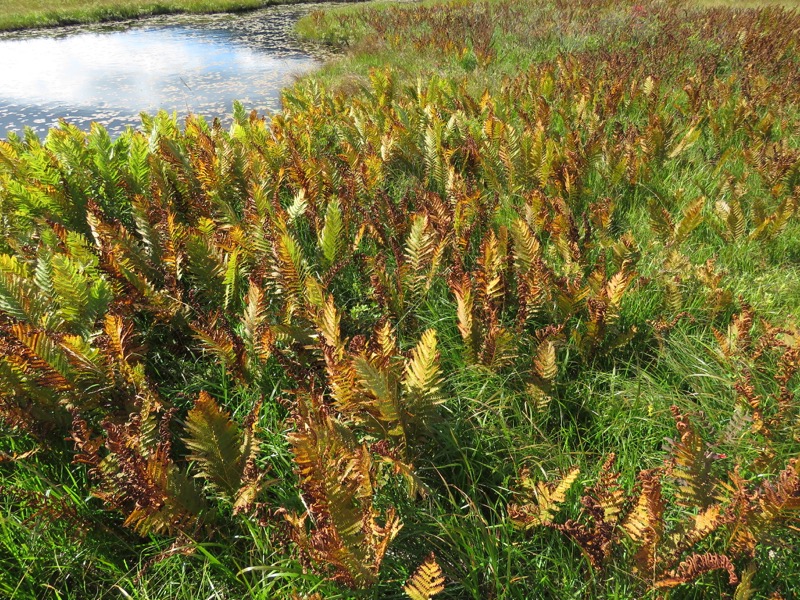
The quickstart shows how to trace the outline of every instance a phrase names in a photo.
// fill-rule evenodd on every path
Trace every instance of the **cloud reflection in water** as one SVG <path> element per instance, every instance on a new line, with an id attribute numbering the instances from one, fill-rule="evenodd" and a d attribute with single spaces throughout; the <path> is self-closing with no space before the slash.
<path id="1" fill-rule="evenodd" d="M 291 83 L 292 78 L 316 65 L 316 60 L 307 54 L 289 34 L 292 25 L 309 7 L 291 7 L 295 10 L 268 10 L 233 18 L 229 16 L 161 18 L 135 24 L 127 30 L 68 30 L 66 35 L 39 34 L 28 37 L 6 37 L 0 40 L 0 134 L 29 125 L 42 134 L 62 116 L 82 127 L 87 127 L 91 119 L 103 122 L 114 132 L 139 123 L 138 112 L 175 111 L 182 115 L 191 112 L 209 117 L 223 117 L 228 114 L 235 99 L 242 100 L 248 109 L 265 111 L 278 109 L 279 89 Z"/>

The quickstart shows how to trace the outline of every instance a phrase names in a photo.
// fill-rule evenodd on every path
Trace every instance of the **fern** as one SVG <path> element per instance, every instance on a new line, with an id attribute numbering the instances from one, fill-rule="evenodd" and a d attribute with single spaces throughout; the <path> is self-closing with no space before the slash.
<path id="1" fill-rule="evenodd" d="M 555 515 L 566 498 L 568 492 L 577 479 L 580 472 L 576 466 L 570 470 L 558 482 L 533 482 L 528 471 L 522 471 L 520 484 L 523 490 L 522 499 L 527 500 L 527 504 L 510 504 L 509 509 L 509 514 L 513 523 L 521 528 L 528 529 L 539 526 L 552 524 Z"/>
<path id="2" fill-rule="evenodd" d="M 678 486 L 677 501 L 685 506 L 698 507 L 702 509 L 708 508 L 714 499 L 715 479 L 711 472 L 713 461 L 711 452 L 707 450 L 703 441 L 697 433 L 688 418 L 681 413 L 677 407 L 673 406 L 672 411 L 677 423 L 680 440 L 673 444 L 671 453 L 673 464 L 669 475 L 676 480 Z"/>
<path id="3" fill-rule="evenodd" d="M 406 362 L 404 379 L 403 384 L 406 391 L 406 409 L 414 420 L 419 423 L 424 423 L 431 415 L 431 410 L 434 406 L 443 402 L 439 395 L 441 379 L 436 333 L 432 328 L 424 332 L 417 345 L 412 351 L 411 359 Z"/>
<path id="4" fill-rule="evenodd" d="M 379 568 L 390 542 L 402 527 L 392 508 L 386 512 L 384 525 L 379 525 L 376 520 L 378 513 L 373 504 L 374 470 L 370 456 L 365 447 L 359 445 L 340 424 L 312 409 L 298 415 L 298 430 L 289 436 L 308 514 L 304 516 L 287 515 L 294 538 L 303 552 L 322 569 L 330 572 L 333 579 L 354 588 L 368 587 L 376 581 Z M 314 525 L 310 533 L 307 529 L 307 515 L 313 519 Z"/>
<path id="5" fill-rule="evenodd" d="M 444 591 L 445 587 L 445 581 L 440 567 L 436 561 L 434 554 L 432 552 L 412 575 L 406 583 L 403 588 L 407 596 L 412 600 L 430 600 L 435 596 Z"/>
<path id="6" fill-rule="evenodd" d="M 228 413 L 220 409 L 212 397 L 205 392 L 201 392 L 192 410 L 187 414 L 185 427 L 186 437 L 184 441 L 187 447 L 192 453 L 187 458 L 196 462 L 199 467 L 198 476 L 206 479 L 229 498 L 235 498 L 243 484 L 246 466 L 254 461 L 259 449 L 259 445 L 252 430 L 242 431 L 232 420 Z"/>
<path id="7" fill-rule="evenodd" d="M 333 265 L 341 257 L 344 246 L 344 226 L 341 209 L 338 200 L 334 199 L 329 202 L 325 215 L 324 225 L 319 234 L 319 243 L 325 262 L 328 266 Z"/>

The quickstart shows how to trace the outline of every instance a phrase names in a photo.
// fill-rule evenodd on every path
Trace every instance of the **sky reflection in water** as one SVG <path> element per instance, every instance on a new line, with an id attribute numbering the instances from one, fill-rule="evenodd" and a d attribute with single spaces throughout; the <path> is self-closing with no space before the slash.
<path id="1" fill-rule="evenodd" d="M 160 109 L 184 115 L 191 112 L 208 117 L 227 117 L 234 100 L 241 100 L 246 108 L 266 112 L 279 109 L 279 92 L 298 75 L 313 67 L 318 61 L 304 50 L 291 34 L 292 24 L 313 7 L 305 5 L 300 7 L 278 7 L 244 15 L 218 15 L 195 17 L 165 17 L 130 24 L 125 30 L 119 27 L 67 28 L 42 33 L 5 35 L 0 41 L 0 136 L 29 125 L 42 135 L 62 117 L 85 129 L 93 119 L 102 123 L 114 134 L 129 126 L 140 125 L 139 112 L 153 113 Z"/>

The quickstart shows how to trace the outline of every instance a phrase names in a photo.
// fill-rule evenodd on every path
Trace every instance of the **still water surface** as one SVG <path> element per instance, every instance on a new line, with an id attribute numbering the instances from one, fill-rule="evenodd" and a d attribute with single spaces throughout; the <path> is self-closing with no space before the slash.
<path id="1" fill-rule="evenodd" d="M 140 123 L 139 112 L 152 113 L 162 109 L 184 116 L 189 113 L 225 119 L 231 113 L 233 100 L 240 100 L 249 111 L 270 112 L 279 108 L 279 90 L 318 64 L 320 57 L 293 36 L 293 23 L 320 5 L 275 6 L 255 12 L 236 15 L 171 16 L 111 25 L 62 28 L 40 32 L 0 34 L 0 138 L 29 125 L 41 136 L 62 117 L 87 130 L 91 121 L 101 122 L 113 135 Z"/>

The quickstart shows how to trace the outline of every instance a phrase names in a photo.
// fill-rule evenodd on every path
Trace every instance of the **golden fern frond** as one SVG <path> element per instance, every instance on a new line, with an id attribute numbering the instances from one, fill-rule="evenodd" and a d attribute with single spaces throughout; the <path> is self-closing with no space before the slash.
<path id="1" fill-rule="evenodd" d="M 431 553 L 409 579 L 404 586 L 404 590 L 407 596 L 412 600 L 430 600 L 445 589 L 445 580 L 441 569 L 436 560 L 435 555 Z"/>
<path id="2" fill-rule="evenodd" d="M 376 335 L 379 351 L 382 358 L 387 359 L 397 354 L 398 350 L 397 345 L 397 341 L 393 333 L 392 328 L 388 321 L 385 321 L 380 328 L 376 331 Z"/>
<path id="3" fill-rule="evenodd" d="M 279 234 L 274 246 L 275 262 L 275 268 L 272 274 L 273 280 L 282 296 L 281 300 L 285 305 L 285 313 L 288 318 L 302 307 L 306 277 L 308 272 L 307 264 L 299 244 L 289 232 L 284 230 Z"/>
<path id="4" fill-rule="evenodd" d="M 564 501 L 569 490 L 577 479 L 580 472 L 579 467 L 574 467 L 557 482 L 534 482 L 528 471 L 524 470 L 521 474 L 520 484 L 523 489 L 523 499 L 528 500 L 526 504 L 509 504 L 509 515 L 513 523 L 517 526 L 525 529 L 529 529 L 538 526 L 551 525 L 555 515 Z"/>
<path id="5" fill-rule="evenodd" d="M 747 224 L 740 198 L 733 198 L 729 203 L 729 212 L 727 220 L 728 233 L 732 241 L 740 240 L 745 237 Z"/>
<path id="6" fill-rule="evenodd" d="M 439 393 L 441 381 L 441 371 L 439 365 L 439 355 L 437 349 L 437 338 L 435 329 L 429 329 L 424 332 L 416 346 L 412 351 L 410 360 L 406 360 L 405 369 L 404 385 L 406 392 L 406 408 L 413 418 L 419 421 L 424 421 L 432 407 L 442 402 Z"/>
<path id="7" fill-rule="evenodd" d="M 696 143 L 704 129 L 697 124 L 694 124 L 689 127 L 678 141 L 673 146 L 668 156 L 671 160 L 677 157 Z"/>
<path id="8" fill-rule="evenodd" d="M 263 326 L 266 320 L 267 309 L 263 291 L 254 281 L 250 281 L 243 314 L 241 318 L 242 326 L 242 338 L 250 354 L 256 355 L 262 360 L 268 356 L 271 350 L 269 344 L 265 344 L 263 335 L 265 328 Z"/>
<path id="9" fill-rule="evenodd" d="M 401 435 L 404 430 L 396 428 L 403 418 L 401 410 L 399 392 L 397 379 L 390 370 L 377 365 L 372 362 L 365 357 L 361 356 L 354 359 L 353 366 L 362 386 L 373 399 L 371 403 L 377 411 L 377 416 L 383 423 L 393 428 L 389 431 L 389 435 Z"/>
<path id="10" fill-rule="evenodd" d="M 539 344 L 536 355 L 534 358 L 534 371 L 539 378 L 546 382 L 550 382 L 554 380 L 558 371 L 558 366 L 556 358 L 556 351 L 555 344 L 550 340 L 545 339 Z"/>
<path id="11" fill-rule="evenodd" d="M 511 231 L 512 237 L 514 244 L 514 261 L 517 272 L 524 273 L 528 272 L 540 257 L 541 249 L 539 242 L 524 219 L 518 219 L 512 224 Z"/>
<path id="12" fill-rule="evenodd" d="M 622 523 L 622 527 L 637 547 L 635 558 L 639 571 L 643 574 L 650 574 L 654 571 L 656 562 L 656 551 L 663 535 L 665 502 L 662 496 L 660 476 L 662 472 L 658 469 L 641 470 L 637 478 L 641 488 L 639 497 L 634 507 Z"/>
<path id="13" fill-rule="evenodd" d="M 609 315 L 616 315 L 618 312 L 625 294 L 629 287 L 633 279 L 634 273 L 627 270 L 628 264 L 624 262 L 619 271 L 610 278 L 606 284 L 604 292 L 608 302 L 608 311 Z"/>
<path id="14" fill-rule="evenodd" d="M 457 307 L 457 322 L 458 328 L 466 347 L 467 360 L 472 363 L 477 359 L 478 327 L 474 320 L 473 309 L 474 304 L 472 286 L 467 276 L 464 276 L 461 281 L 457 281 L 452 284 L 452 290 L 456 299 Z"/>
<path id="15" fill-rule="evenodd" d="M 768 541 L 774 538 L 774 531 L 788 520 L 796 517 L 800 512 L 800 471 L 798 467 L 799 460 L 793 458 L 788 464 L 786 468 L 780 472 L 775 481 L 764 481 L 758 489 L 752 503 L 743 513 L 742 523 L 734 532 L 731 543 L 732 547 L 745 549 L 750 551 L 754 550 L 756 543 Z"/>
<path id="16" fill-rule="evenodd" d="M 39 331 L 22 324 L 17 324 L 12 326 L 11 330 L 16 338 L 29 349 L 34 358 L 32 366 L 46 371 L 45 379 L 40 382 L 56 389 L 65 389 L 71 387 L 76 379 L 76 374 L 69 362 L 68 358 L 63 351 L 46 333 Z"/>
<path id="17" fill-rule="evenodd" d="M 587 490 L 587 496 L 591 495 L 595 504 L 602 510 L 602 514 L 603 522 L 607 524 L 616 525 L 622 513 L 623 506 L 626 500 L 624 491 L 619 483 L 620 473 L 613 468 L 616 459 L 616 455 L 612 453 L 607 458 L 601 468 L 600 477 L 596 485 Z"/>
<path id="18" fill-rule="evenodd" d="M 641 542 L 651 531 L 655 532 L 660 530 L 662 524 L 661 520 L 665 506 L 661 493 L 660 470 L 656 469 L 642 470 L 637 477 L 641 488 L 637 502 L 622 524 L 623 528 L 634 541 Z"/>
<path id="19" fill-rule="evenodd" d="M 491 229 L 483 242 L 478 260 L 479 269 L 478 280 L 478 290 L 481 295 L 481 299 L 488 305 L 500 300 L 504 292 L 502 272 L 505 258 L 501 242 Z"/>
<path id="20" fill-rule="evenodd" d="M 275 480 L 263 481 L 263 471 L 257 466 L 256 461 L 261 445 L 257 435 L 257 424 L 262 405 L 261 400 L 254 404 L 252 409 L 245 419 L 241 431 L 242 441 L 239 448 L 243 464 L 241 479 L 241 484 L 237 492 L 233 507 L 234 515 L 243 512 L 248 512 L 253 506 L 261 490 L 267 485 L 275 482 Z"/>
<path id="21" fill-rule="evenodd" d="M 435 235 L 430 229 L 427 215 L 416 215 L 412 222 L 410 231 L 406 241 L 404 256 L 407 267 L 407 271 L 405 276 L 407 288 L 414 294 L 419 294 L 425 289 L 426 273 L 433 260 L 436 248 Z"/>
<path id="22" fill-rule="evenodd" d="M 201 343 L 202 347 L 211 354 L 217 357 L 218 360 L 227 367 L 231 367 L 237 364 L 237 355 L 235 345 L 229 332 L 223 330 L 217 326 L 215 322 L 204 324 L 196 322 L 190 325 L 196 337 Z"/>
<path id="23" fill-rule="evenodd" d="M 693 548 L 721 527 L 732 521 L 732 517 L 728 511 L 724 512 L 719 504 L 715 504 L 701 510 L 691 520 L 679 527 L 677 531 L 671 534 L 669 548 L 671 556 L 676 560 L 688 550 Z"/>
<path id="24" fill-rule="evenodd" d="M 239 299 L 243 269 L 242 259 L 240 258 L 241 252 L 240 248 L 235 248 L 230 252 L 225 254 L 225 261 L 224 259 L 225 268 L 222 282 L 224 291 L 223 302 L 223 307 L 228 308 L 232 302 Z"/>
<path id="25" fill-rule="evenodd" d="M 116 359 L 127 363 L 135 357 L 136 350 L 131 341 L 133 333 L 133 325 L 130 323 L 126 326 L 121 316 L 109 314 L 105 316 L 104 329 L 109 341 L 109 347 Z"/>
<path id="26" fill-rule="evenodd" d="M 706 197 L 699 197 L 688 205 L 684 210 L 682 218 L 675 226 L 673 237 L 673 241 L 678 245 L 688 238 L 689 234 L 701 224 L 703 220 L 703 216 L 702 212 L 706 201 Z"/>
<path id="27" fill-rule="evenodd" d="M 487 331 L 484 339 L 479 357 L 479 362 L 493 371 L 497 371 L 512 362 L 516 356 L 516 351 L 518 347 L 517 339 L 513 332 L 497 324 L 493 323 Z"/>
<path id="28" fill-rule="evenodd" d="M 386 512 L 384 526 L 379 526 L 375 519 L 379 515 L 372 503 L 374 492 L 374 468 L 367 447 L 357 445 L 350 432 L 314 407 L 304 409 L 301 405 L 301 412 L 298 416 L 298 429 L 288 436 L 292 449 L 305 503 L 314 523 L 314 531 L 307 531 L 306 516 L 287 515 L 295 540 L 303 551 L 324 570 L 332 571 L 331 578 L 354 588 L 368 587 L 376 581 L 380 565 L 390 542 L 402 527 L 392 508 Z"/>
<path id="29" fill-rule="evenodd" d="M 318 320 L 317 326 L 326 344 L 332 348 L 337 354 L 341 354 L 344 348 L 344 342 L 341 338 L 340 325 L 341 317 L 336 307 L 332 296 L 329 296 L 325 302 L 324 307 Z"/>

